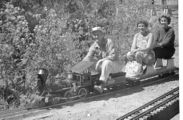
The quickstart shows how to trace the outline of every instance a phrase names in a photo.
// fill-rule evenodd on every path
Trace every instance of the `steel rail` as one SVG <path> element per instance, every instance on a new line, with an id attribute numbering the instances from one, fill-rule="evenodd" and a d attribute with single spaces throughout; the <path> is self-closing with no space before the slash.
<path id="1" fill-rule="evenodd" d="M 169 102 L 173 100 L 178 97 L 179 97 L 179 94 L 177 94 L 175 95 L 170 98 L 169 98 L 166 100 L 160 103 L 149 109 L 148 110 L 141 113 L 133 118 L 131 119 L 135 120 L 139 120 L 138 119 L 143 117 L 143 116 L 147 115 L 151 112 L 159 108 Z"/>
<path id="2" fill-rule="evenodd" d="M 118 120 L 124 120 L 129 118 L 127 117 L 134 116 L 131 118 L 130 119 L 136 120 L 144 115 L 148 114 L 149 113 L 155 109 L 156 109 L 162 105 L 167 103 L 169 101 L 177 97 L 178 97 L 178 95 L 180 94 L 176 93 L 179 89 L 179 87 L 176 88 L 168 92 L 153 100 L 134 110 L 117 119 Z M 149 106 L 153 106 L 153 107 L 150 108 L 143 112 L 139 112 L 141 111 L 149 107 Z M 171 95 L 172 95 L 171 97 L 164 100 L 163 99 L 168 96 Z M 156 103 L 159 101 L 161 101 L 162 99 L 163 101 L 157 104 L 154 103 Z M 152 105 L 154 104 L 154 106 Z"/>
<path id="3" fill-rule="evenodd" d="M 177 88 L 173 89 L 173 90 L 168 92 L 165 94 L 164 94 L 161 96 L 151 101 L 136 109 L 132 111 L 117 119 L 118 120 L 122 120 L 133 114 L 137 113 L 137 111 L 139 111 L 153 104 L 161 99 L 162 99 L 168 95 L 172 93 L 177 91 L 179 88 Z"/>

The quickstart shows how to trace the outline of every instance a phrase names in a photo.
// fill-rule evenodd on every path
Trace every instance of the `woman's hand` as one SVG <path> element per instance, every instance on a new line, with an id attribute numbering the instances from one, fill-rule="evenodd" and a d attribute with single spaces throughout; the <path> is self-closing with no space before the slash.
<path id="1" fill-rule="evenodd" d="M 134 53 L 140 50 L 138 49 L 134 49 L 130 51 L 133 53 Z"/>
<path id="2" fill-rule="evenodd" d="M 162 47 L 162 43 L 158 43 L 157 42 L 156 47 Z"/>
<path id="3" fill-rule="evenodd" d="M 150 50 L 148 49 L 143 49 L 138 51 L 144 52 L 148 52 Z"/>
<path id="4" fill-rule="evenodd" d="M 163 43 L 158 43 L 158 47 L 159 45 L 161 48 L 162 44 Z"/>

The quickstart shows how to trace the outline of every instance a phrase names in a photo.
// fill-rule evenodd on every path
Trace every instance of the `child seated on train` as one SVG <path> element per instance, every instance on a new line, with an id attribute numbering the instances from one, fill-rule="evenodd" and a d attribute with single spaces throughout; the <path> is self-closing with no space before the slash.
<path id="1" fill-rule="evenodd" d="M 127 53 L 126 57 L 127 57 L 128 62 L 127 62 L 125 70 L 126 74 L 126 76 L 137 76 L 142 74 L 143 72 L 143 68 L 144 66 L 154 64 L 155 59 L 154 58 L 154 52 L 152 51 L 153 43 L 152 33 L 148 30 L 148 22 L 144 20 L 137 22 L 137 27 L 139 31 L 139 32 L 134 35 L 133 42 L 131 47 L 131 51 Z"/>
<path id="2" fill-rule="evenodd" d="M 114 41 L 108 38 L 106 38 L 105 33 L 105 32 L 102 27 L 96 27 L 92 28 L 92 35 L 94 40 L 95 40 L 93 44 L 91 45 L 87 54 L 83 60 L 84 61 L 91 61 L 95 59 L 96 57 L 97 61 L 95 68 L 97 70 L 101 73 L 99 80 L 99 82 L 94 87 L 97 91 L 102 92 L 103 92 L 103 87 L 107 82 L 110 73 L 116 73 L 121 71 L 122 67 L 123 66 L 121 61 L 119 60 L 119 56 L 118 56 L 114 42 Z"/>

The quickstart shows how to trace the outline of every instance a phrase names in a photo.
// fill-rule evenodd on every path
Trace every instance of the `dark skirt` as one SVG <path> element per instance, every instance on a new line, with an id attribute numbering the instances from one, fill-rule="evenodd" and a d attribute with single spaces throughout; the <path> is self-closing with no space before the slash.
<path id="1" fill-rule="evenodd" d="M 173 47 L 156 47 L 153 49 L 155 53 L 155 58 L 165 59 L 169 59 L 173 56 L 175 52 L 175 48 Z"/>

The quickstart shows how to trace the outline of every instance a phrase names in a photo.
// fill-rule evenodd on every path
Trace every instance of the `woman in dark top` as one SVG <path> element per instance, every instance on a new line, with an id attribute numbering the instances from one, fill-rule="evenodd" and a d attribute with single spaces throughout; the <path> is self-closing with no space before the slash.
<path id="1" fill-rule="evenodd" d="M 156 58 L 165 59 L 169 59 L 173 56 L 175 52 L 174 43 L 175 39 L 175 35 L 174 31 L 172 27 L 168 26 L 170 24 L 171 20 L 171 18 L 169 16 L 163 15 L 159 18 L 159 21 L 160 25 L 153 29 L 155 30 L 151 31 L 153 32 L 153 35 L 155 44 L 154 48 L 155 56 Z"/>

